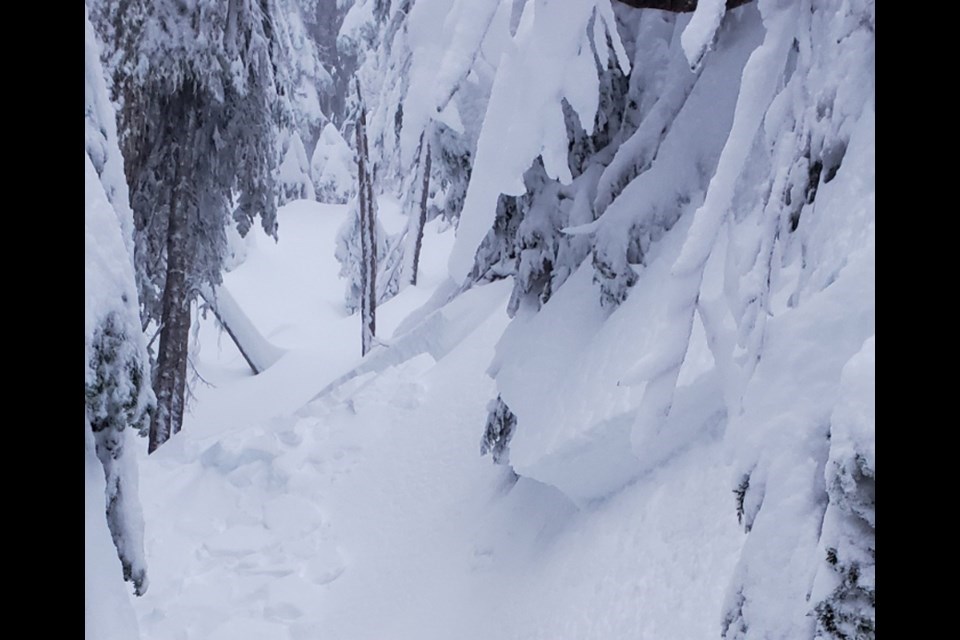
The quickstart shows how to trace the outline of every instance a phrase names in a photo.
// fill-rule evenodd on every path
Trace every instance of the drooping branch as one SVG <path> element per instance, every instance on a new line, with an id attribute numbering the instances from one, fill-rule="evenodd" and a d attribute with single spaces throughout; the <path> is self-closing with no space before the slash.
<path id="1" fill-rule="evenodd" d="M 647 8 L 679 13 L 694 11 L 697 7 L 697 0 L 617 0 L 620 2 L 634 8 Z M 726 7 L 727 10 L 737 7 L 751 1 L 752 0 L 726 0 Z"/>

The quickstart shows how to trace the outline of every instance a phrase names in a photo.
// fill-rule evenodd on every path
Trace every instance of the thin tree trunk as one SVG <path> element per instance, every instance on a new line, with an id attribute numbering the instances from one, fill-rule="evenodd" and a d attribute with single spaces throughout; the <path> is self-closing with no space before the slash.
<path id="1" fill-rule="evenodd" d="M 163 296 L 160 339 L 155 388 L 157 407 L 150 426 L 148 452 L 151 453 L 181 429 L 183 413 L 190 320 L 190 302 L 186 292 L 187 253 L 185 245 L 187 221 L 186 208 L 175 193 L 171 200 L 167 242 L 167 273 Z"/>
<path id="2" fill-rule="evenodd" d="M 414 250 L 410 283 L 413 285 L 417 284 L 418 267 L 422 244 L 423 234 L 426 221 L 428 194 L 429 196 L 429 185 L 431 166 L 431 151 L 429 143 L 429 139 L 424 140 L 425 136 L 422 132 L 421 137 L 421 154 L 423 153 L 424 145 L 426 145 L 425 159 L 422 163 L 423 176 L 419 218 L 416 230 L 414 245 Z"/>
<path id="3" fill-rule="evenodd" d="M 362 355 L 366 355 L 372 347 L 375 335 L 376 285 L 376 243 L 373 204 L 372 181 L 369 171 L 369 155 L 367 143 L 365 105 L 362 98 L 359 79 L 356 84 L 359 105 L 359 114 L 356 127 L 359 187 L 358 192 L 360 215 L 361 257 L 361 311 L 362 333 Z"/>

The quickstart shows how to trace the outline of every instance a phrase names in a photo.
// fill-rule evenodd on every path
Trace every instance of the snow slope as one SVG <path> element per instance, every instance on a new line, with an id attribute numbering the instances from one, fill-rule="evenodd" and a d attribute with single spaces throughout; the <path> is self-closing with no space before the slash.
<path id="1" fill-rule="evenodd" d="M 394 329 L 435 291 L 440 298 L 450 288 L 445 267 L 452 239 L 429 225 L 425 236 L 421 285 L 403 291 L 382 307 L 385 346 L 371 352 L 368 371 L 345 377 L 359 362 L 359 318 L 342 313 L 342 288 L 331 248 L 346 208 L 298 200 L 281 209 L 279 244 L 255 235 L 246 262 L 225 276 L 225 284 L 261 331 L 288 353 L 269 371 L 253 378 L 228 338 L 217 336 L 212 317 L 200 323 L 194 361 L 201 381 L 182 432 L 140 464 L 151 590 L 135 603 L 144 639 L 303 639 L 716 638 L 724 596 L 742 542 L 720 440 L 708 435 L 674 456 L 669 466 L 654 466 L 616 495 L 578 507 L 554 487 L 521 477 L 479 455 L 479 440 L 494 382 L 485 373 L 508 321 L 505 310 L 512 285 L 504 280 L 466 291 L 452 305 Z M 402 356 L 384 357 L 393 348 Z"/>

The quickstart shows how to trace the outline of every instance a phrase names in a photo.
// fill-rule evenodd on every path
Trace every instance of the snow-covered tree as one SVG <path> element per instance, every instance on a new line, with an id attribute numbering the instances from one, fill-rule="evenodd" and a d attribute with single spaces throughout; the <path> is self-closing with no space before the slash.
<path id="1" fill-rule="evenodd" d="M 677 583 L 711 597 L 713 635 L 728 640 L 793 639 L 856 640 L 875 638 L 875 2 L 871 0 L 297 0 L 310 35 L 329 44 L 316 55 L 333 59 L 333 104 L 310 163 L 320 201 L 349 203 L 335 252 L 347 283 L 346 307 L 361 314 L 363 354 L 375 343 L 375 307 L 415 278 L 425 222 L 439 216 L 458 227 L 447 280 L 397 328 L 392 342 L 322 392 L 332 402 L 345 397 L 351 418 L 383 414 L 383 402 L 367 403 L 342 381 L 372 376 L 362 395 L 391 390 L 416 418 L 454 416 L 447 391 L 487 367 L 486 397 L 467 396 L 462 415 L 481 432 L 480 452 L 525 478 L 506 497 L 470 507 L 492 530 L 450 526 L 451 535 L 469 534 L 489 579 L 514 576 L 509 567 L 529 549 L 549 539 L 555 560 L 601 531 L 598 547 L 615 562 L 630 540 L 668 540 L 649 560 L 656 566 L 656 603 L 620 628 L 628 635 L 648 613 L 651 630 L 674 611 L 662 602 L 691 601 Z M 396 197 L 409 220 L 396 235 L 387 236 L 376 214 L 380 191 Z M 112 323 L 101 337 L 89 332 L 95 370 L 114 371 Z M 282 145 L 289 164 L 288 196 L 302 196 L 305 154 L 294 146 Z M 709 546 L 676 555 L 668 547 L 697 527 L 696 540 Z M 617 535 L 599 523 L 653 528 L 653 536 Z M 355 73 L 366 104 L 338 88 Z M 556 522 L 574 511 L 581 506 L 573 538 Z M 599 625 L 580 620 L 568 629 L 599 632 Z M 407 379 L 423 374 L 428 390 Z M 557 577 L 579 567 L 562 563 Z M 503 469 L 475 481 L 508 476 Z M 565 588 L 553 602 L 569 604 Z M 677 490 L 693 500 L 677 504 Z"/>
<path id="2" fill-rule="evenodd" d="M 357 0 L 345 16 L 337 41 L 340 55 L 354 61 L 367 100 L 369 137 L 374 178 L 380 189 L 397 197 L 410 221 L 404 242 L 398 247 L 402 284 L 412 281 L 418 248 L 422 245 L 422 225 L 440 215 L 455 224 L 459 216 L 470 175 L 473 154 L 489 90 L 489 59 L 496 59 L 501 42 L 487 33 L 502 33 L 507 28 L 491 29 L 494 3 L 458 3 L 445 0 L 410 1 Z M 447 14 L 460 21 L 457 33 L 444 31 L 436 19 Z M 488 58 L 477 58 L 477 50 L 486 45 Z M 432 86 L 440 70 L 439 89 Z M 471 25 L 471 32 L 463 32 L 463 25 Z M 429 174 L 423 170 L 429 156 Z"/>
<path id="3" fill-rule="evenodd" d="M 509 443 L 516 426 L 516 417 L 505 404 L 499 395 L 495 400 L 490 402 L 487 407 L 488 415 L 480 450 L 481 455 L 491 454 L 493 461 L 497 464 L 509 464 Z"/>
<path id="4" fill-rule="evenodd" d="M 355 75 L 363 93 L 371 161 L 370 170 L 373 179 L 380 189 L 396 193 L 402 180 L 396 160 L 398 127 L 403 118 L 400 103 L 407 81 L 404 74 L 408 52 L 403 45 L 405 38 L 405 17 L 411 1 L 393 2 L 386 0 L 356 0 L 344 17 L 337 39 L 337 46 L 341 56 L 348 58 L 356 68 Z M 346 97 L 345 109 L 348 114 L 343 132 L 348 139 L 354 137 L 351 127 L 355 125 L 358 107 L 354 89 Z"/>
<path id="5" fill-rule="evenodd" d="M 814 586 L 815 609 L 817 616 L 817 637 L 838 640 L 875 637 L 876 618 L 875 581 L 876 550 L 875 524 L 875 337 L 871 336 L 844 367 L 841 376 L 841 396 L 831 415 L 829 458 L 824 472 L 829 502 L 825 513 L 820 545 L 825 557 Z"/>
<path id="6" fill-rule="evenodd" d="M 132 220 L 114 116 L 99 58 L 99 46 L 89 19 L 85 19 L 85 428 L 101 469 L 104 494 L 98 503 L 101 510 L 98 520 L 105 521 L 119 558 L 123 579 L 132 582 L 137 595 L 143 594 L 148 586 L 143 545 L 143 522 L 137 490 L 136 436 L 146 434 L 154 399 L 149 382 L 149 361 L 140 325 L 133 262 Z M 103 594 L 88 591 L 88 635 L 101 616 L 90 610 L 104 605 L 95 601 Z M 108 573 L 108 567 L 88 567 L 88 571 Z M 93 629 L 93 635 L 105 637 L 108 630 Z M 120 619 L 125 612 L 119 611 L 111 613 Z M 88 539 L 88 546 L 97 542 Z"/>
<path id="7" fill-rule="evenodd" d="M 306 30 L 316 49 L 318 59 L 331 78 L 331 85 L 317 95 L 321 110 L 337 128 L 341 126 L 349 115 L 346 109 L 347 97 L 351 91 L 350 80 L 354 77 L 356 69 L 356 55 L 351 56 L 339 50 L 337 40 L 344 18 L 353 4 L 353 0 L 299 0 L 302 19 Z"/>
<path id="8" fill-rule="evenodd" d="M 682 446 L 698 428 L 680 408 L 696 404 L 727 426 L 724 437 L 737 462 L 731 485 L 747 535 L 720 629 L 726 638 L 797 637 L 873 637 L 875 616 L 872 434 L 862 430 L 855 447 L 835 448 L 837 395 L 844 366 L 873 332 L 873 124 L 875 9 L 871 0 L 814 0 L 806 4 L 760 1 L 686 3 L 693 16 L 648 10 L 649 3 L 574 2 L 562 18 L 527 1 L 516 24 L 513 47 L 498 63 L 450 263 L 452 275 L 469 287 L 506 276 L 514 278 L 513 322 L 501 340 L 493 368 L 498 397 L 489 410 L 484 449 L 490 451 L 509 422 L 511 464 L 517 472 L 556 485 L 577 501 L 614 490 Z M 688 375 L 696 335 L 705 335 L 711 363 L 698 383 Z M 617 459 L 603 481 L 582 482 L 598 459 Z M 715 396 L 696 396 L 712 375 L 722 382 Z M 805 366 L 794 364 L 797 345 L 804 345 Z M 543 338 L 548 335 L 569 341 L 568 347 Z M 808 599 L 820 563 L 814 599 Z"/>
<path id="9" fill-rule="evenodd" d="M 258 216 L 267 233 L 276 236 L 275 173 L 278 161 L 276 138 L 278 120 L 289 119 L 288 80 L 283 63 L 287 14 L 278 3 L 268 0 L 256 3 L 200 1 L 189 6 L 170 1 L 118 3 L 110 13 L 119 46 L 116 85 L 121 103 L 122 140 L 136 228 L 137 270 L 144 319 L 158 324 L 160 335 L 154 384 L 158 405 L 151 427 L 151 452 L 180 429 L 182 423 L 191 303 L 202 285 L 219 283 L 227 245 L 224 228 L 233 222 L 244 235 Z"/>
<path id="10" fill-rule="evenodd" d="M 316 197 L 320 202 L 337 203 L 346 203 L 356 192 L 357 185 L 356 168 L 352 150 L 331 121 L 324 127 L 318 140 L 310 163 L 310 173 L 316 192 Z"/>
<path id="11" fill-rule="evenodd" d="M 360 307 L 362 286 L 361 281 L 362 253 L 361 254 L 359 207 L 358 199 L 355 197 L 348 202 L 348 212 L 346 218 L 337 235 L 336 243 L 335 256 L 340 264 L 340 277 L 346 281 L 346 285 L 344 297 L 344 306 L 349 313 L 355 313 Z M 377 244 L 377 257 L 379 262 L 385 257 L 387 250 L 383 228 L 380 224 L 376 230 Z"/>
<path id="12" fill-rule="evenodd" d="M 315 199 L 314 185 L 310 176 L 310 169 L 303 143 L 298 132 L 288 132 L 281 146 L 285 148 L 282 154 L 283 159 L 279 166 L 278 179 L 278 206 L 297 199 Z"/>
<path id="13" fill-rule="evenodd" d="M 322 129 L 329 121 L 329 116 L 325 113 L 321 104 L 323 97 L 335 91 L 333 76 L 321 60 L 317 43 L 310 37 L 308 28 L 304 23 L 304 11 L 310 8 L 294 0 L 287 0 L 278 4 L 278 8 L 284 11 L 286 19 L 278 24 L 278 32 L 284 39 L 282 48 L 286 53 L 278 62 L 287 66 L 291 92 L 290 98 L 293 126 L 303 145 L 308 149 L 314 146 Z"/>

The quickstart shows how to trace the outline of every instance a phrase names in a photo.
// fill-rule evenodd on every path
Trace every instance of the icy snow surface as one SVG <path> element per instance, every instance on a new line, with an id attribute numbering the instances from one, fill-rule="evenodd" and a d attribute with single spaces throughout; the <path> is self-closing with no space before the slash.
<path id="1" fill-rule="evenodd" d="M 279 244 L 259 234 L 248 241 L 248 259 L 225 276 L 225 284 L 263 335 L 287 353 L 266 372 L 254 378 L 227 337 L 217 335 L 212 315 L 200 324 L 195 364 L 201 377 L 182 432 L 140 464 L 151 590 L 135 602 L 142 637 L 167 640 L 429 639 L 717 638 L 724 594 L 742 542 L 720 443 L 708 435 L 673 456 L 670 466 L 652 465 L 643 476 L 609 498 L 578 507 L 557 489 L 527 477 L 514 482 L 507 470 L 479 456 L 479 441 L 494 382 L 485 372 L 508 321 L 505 310 L 512 284 L 505 280 L 469 290 L 449 305 L 434 311 L 453 288 L 446 268 L 453 237 L 430 223 L 425 231 L 420 284 L 404 290 L 378 310 L 378 329 L 386 345 L 373 350 L 360 369 L 360 319 L 345 314 L 332 246 L 346 207 L 298 200 L 280 209 Z"/>

